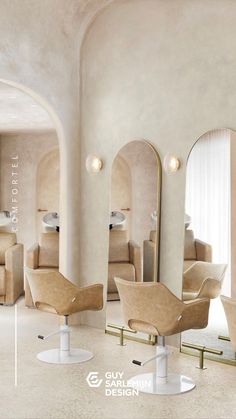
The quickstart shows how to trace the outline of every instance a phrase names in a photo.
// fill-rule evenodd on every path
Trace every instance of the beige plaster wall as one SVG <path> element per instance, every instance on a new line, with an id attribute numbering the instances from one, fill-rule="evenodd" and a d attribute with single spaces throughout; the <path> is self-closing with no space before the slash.
<path id="1" fill-rule="evenodd" d="M 236 132 L 230 131 L 230 138 L 231 160 L 231 211 L 230 209 L 231 215 L 231 297 L 236 299 Z"/>
<path id="2" fill-rule="evenodd" d="M 0 138 L 0 174 L 1 184 L 0 205 L 1 209 L 12 211 L 12 205 L 15 205 L 18 207 L 18 215 L 17 213 L 18 222 L 13 225 L 17 227 L 17 238 L 19 242 L 23 243 L 26 249 L 32 245 L 37 239 L 38 234 L 37 227 L 37 195 L 38 191 L 37 178 L 37 170 L 43 158 L 51 151 L 58 147 L 58 141 L 55 133 L 25 134 L 2 135 Z M 12 184 L 12 179 L 16 179 L 18 183 L 15 187 L 19 192 L 15 195 L 17 202 L 12 204 L 12 191 L 14 187 Z M 50 180 L 53 169 L 50 165 L 44 168 L 44 177 Z M 18 156 L 18 168 L 12 169 L 11 163 L 14 156 Z M 45 191 L 46 195 L 51 193 L 50 185 Z M 13 170 L 18 175 L 12 176 Z M 47 186 L 44 181 L 44 188 Z M 57 194 L 60 192 L 57 189 Z"/>
<path id="3" fill-rule="evenodd" d="M 182 0 L 176 1 L 143 0 L 138 1 L 119 1 L 106 8 L 93 23 L 87 33 L 82 50 L 82 75 L 81 156 L 83 164 L 88 153 L 95 152 L 102 157 L 105 163 L 103 172 L 93 178 L 82 169 L 81 176 L 81 200 L 82 204 L 81 221 L 81 248 L 83 256 L 81 263 L 81 277 L 85 283 L 92 280 L 106 282 L 108 241 L 107 216 L 109 205 L 109 186 L 112 162 L 119 149 L 134 138 L 143 138 L 152 142 L 156 147 L 162 159 L 169 152 L 181 158 L 182 164 L 181 169 L 174 175 L 164 174 L 162 188 L 162 205 L 160 279 L 177 295 L 181 296 L 184 228 L 185 166 L 187 157 L 195 141 L 205 132 L 216 127 L 235 128 L 236 75 L 235 71 L 236 61 L 235 47 L 236 29 L 234 18 L 236 14 L 236 3 L 229 0 L 221 2 L 213 0 L 195 1 Z M 104 242 L 93 240 L 95 232 L 97 237 L 104 237 Z"/>

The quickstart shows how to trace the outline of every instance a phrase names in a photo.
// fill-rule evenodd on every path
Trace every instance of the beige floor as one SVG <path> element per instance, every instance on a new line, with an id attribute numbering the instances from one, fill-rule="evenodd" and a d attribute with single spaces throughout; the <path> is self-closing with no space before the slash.
<path id="1" fill-rule="evenodd" d="M 78 365 L 62 366 L 44 364 L 37 360 L 35 355 L 39 351 L 56 346 L 58 338 L 54 337 L 48 342 L 39 341 L 36 337 L 38 333 L 46 333 L 57 327 L 57 318 L 52 315 L 24 308 L 22 300 L 18 306 L 18 386 L 14 388 L 14 307 L 0 307 L 0 327 L 1 335 L 0 358 L 0 393 L 1 397 L 0 408 L 0 419 L 45 419 L 49 418 L 88 419 L 148 418 L 163 419 L 167 418 L 180 419 L 202 418 L 227 419 L 236 418 L 236 368 L 207 361 L 208 370 L 202 371 L 195 368 L 196 359 L 176 352 L 170 358 L 170 369 L 174 372 L 180 372 L 192 377 L 198 386 L 195 390 L 185 395 L 168 397 L 164 396 L 155 396 L 142 394 L 130 397 L 107 397 L 104 393 L 104 383 L 98 388 L 89 389 L 86 379 L 87 374 L 92 371 L 98 372 L 102 379 L 106 371 L 123 372 L 126 379 L 140 372 L 140 368 L 135 366 L 131 362 L 132 358 L 144 359 L 154 352 L 153 347 L 129 341 L 124 348 L 117 345 L 117 338 L 105 335 L 103 331 L 86 327 L 77 328 L 73 327 L 72 345 L 94 350 L 95 358 L 87 363 Z M 153 365 L 144 366 L 143 371 L 150 371 Z"/>

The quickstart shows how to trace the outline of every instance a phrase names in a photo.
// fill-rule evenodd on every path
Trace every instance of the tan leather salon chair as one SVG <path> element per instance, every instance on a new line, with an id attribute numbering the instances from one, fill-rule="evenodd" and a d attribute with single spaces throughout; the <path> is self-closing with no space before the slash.
<path id="1" fill-rule="evenodd" d="M 200 240 L 194 238 L 193 231 L 186 229 L 185 232 L 184 257 L 184 265 L 183 270 L 184 272 L 197 261 L 212 262 L 212 246 Z M 155 230 L 151 230 L 149 240 L 145 240 L 143 244 L 143 282 L 155 281 L 155 270 L 156 262 L 155 264 L 156 252 L 156 245 L 157 233 Z"/>
<path id="2" fill-rule="evenodd" d="M 69 364 L 70 363 L 79 363 L 87 361 L 94 356 L 91 352 L 81 349 L 70 349 L 70 329 L 68 325 L 68 318 L 71 314 L 81 312 L 87 310 L 101 310 L 103 307 L 103 285 L 97 284 L 81 288 L 76 286 L 65 278 L 62 274 L 57 271 L 46 270 L 37 270 L 27 269 L 26 273 L 30 288 L 34 304 L 37 309 L 64 317 L 64 324 L 60 326 L 60 329 L 46 336 L 38 335 L 39 338 L 44 340 L 55 334 L 60 334 L 60 348 L 48 350 L 40 353 L 36 356 L 40 360 L 49 363 Z"/>
<path id="3" fill-rule="evenodd" d="M 230 341 L 233 348 L 236 353 L 236 300 L 225 296 L 221 296 L 221 301 L 223 305 L 228 325 Z"/>
<path id="4" fill-rule="evenodd" d="M 132 241 L 128 240 L 128 231 L 124 230 L 117 230 L 113 229 L 110 230 L 109 245 L 109 253 L 108 276 L 108 301 L 115 300 L 119 299 L 117 288 L 113 277 L 119 276 L 128 281 L 135 282 L 141 281 L 141 250 L 139 246 Z"/>
<path id="5" fill-rule="evenodd" d="M 0 235 L 0 304 L 9 305 L 13 305 L 20 295 L 23 294 L 23 244 L 17 244 L 16 233 L 1 232 Z"/>
<path id="6" fill-rule="evenodd" d="M 29 269 L 39 270 L 47 268 L 48 270 L 57 271 L 59 270 L 59 232 L 44 232 L 46 233 L 41 233 L 39 243 L 35 243 L 31 248 L 27 250 L 26 257 L 26 267 L 31 268 Z M 29 307 L 33 307 L 34 306 L 28 281 L 26 276 L 25 278 L 25 305 Z"/>
<path id="7" fill-rule="evenodd" d="M 116 283 L 120 297 L 124 319 L 127 325 L 133 330 L 144 333 L 159 336 L 162 345 L 156 345 L 156 355 L 144 362 L 134 360 L 133 363 L 140 366 L 143 366 L 150 361 L 156 360 L 156 369 L 155 373 L 148 373 L 135 376 L 128 381 L 128 385 L 144 393 L 159 394 L 177 394 L 186 392 L 191 390 L 196 386 L 191 379 L 182 375 L 172 374 L 168 375 L 167 370 L 167 357 L 170 352 L 165 345 L 165 336 L 169 336 L 190 329 L 201 329 L 206 327 L 208 323 L 209 299 L 201 299 L 186 303 L 183 302 L 171 293 L 169 289 L 161 283 L 155 282 L 143 283 L 131 283 L 118 278 L 114 278 Z"/>
<path id="8" fill-rule="evenodd" d="M 225 273 L 227 268 L 227 264 L 219 264 L 203 262 L 195 262 L 189 269 L 184 272 L 183 277 L 183 300 L 185 301 L 203 297 L 211 299 L 217 298 L 220 294 Z"/>
<path id="9" fill-rule="evenodd" d="M 184 256 L 184 272 L 197 261 L 212 262 L 212 249 L 211 245 L 204 242 L 198 239 L 194 239 L 194 234 L 192 230 L 186 229 L 185 232 Z"/>

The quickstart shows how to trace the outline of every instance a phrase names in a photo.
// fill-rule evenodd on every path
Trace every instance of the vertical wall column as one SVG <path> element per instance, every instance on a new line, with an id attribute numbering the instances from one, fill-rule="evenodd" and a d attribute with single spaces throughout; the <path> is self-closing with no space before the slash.
<path id="1" fill-rule="evenodd" d="M 231 207 L 230 212 L 231 210 L 231 297 L 236 299 L 236 133 L 232 131 L 230 133 L 230 143 L 231 165 Z"/>

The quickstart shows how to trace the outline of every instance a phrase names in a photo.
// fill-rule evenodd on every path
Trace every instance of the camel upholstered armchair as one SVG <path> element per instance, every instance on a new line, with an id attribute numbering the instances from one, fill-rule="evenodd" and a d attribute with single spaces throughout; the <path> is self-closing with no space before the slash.
<path id="1" fill-rule="evenodd" d="M 0 235 L 0 303 L 3 304 L 10 305 L 14 304 L 17 299 L 23 292 L 23 244 L 17 244 L 16 233 L 1 232 Z"/>
<path id="2" fill-rule="evenodd" d="M 194 235 L 192 230 L 185 229 L 185 234 L 184 255 L 184 272 L 197 261 L 212 262 L 212 249 L 211 245 L 204 242 L 200 240 L 194 238 Z"/>
<path id="3" fill-rule="evenodd" d="M 154 281 L 155 279 L 156 263 L 156 247 L 157 231 L 153 229 L 150 233 L 149 240 L 145 240 L 143 243 L 143 281 L 146 282 Z"/>
<path id="4" fill-rule="evenodd" d="M 233 348 L 236 354 L 236 299 L 230 298 L 225 296 L 221 296 L 221 301 L 223 305 L 228 325 L 230 341 Z"/>
<path id="5" fill-rule="evenodd" d="M 39 270 L 34 270 L 26 268 L 26 273 L 34 304 L 37 309 L 46 312 L 58 315 L 64 317 L 64 322 L 59 329 L 46 336 L 39 335 L 38 338 L 44 340 L 56 334 L 60 334 L 60 348 L 48 350 L 42 352 L 38 354 L 37 358 L 42 361 L 49 363 L 65 364 L 85 362 L 94 356 L 91 352 L 81 349 L 70 349 L 70 334 L 71 330 L 68 324 L 68 318 L 71 314 L 81 312 L 87 310 L 101 310 L 103 307 L 103 285 L 96 284 L 81 288 L 78 287 L 65 278 L 59 271 L 54 271 L 45 269 Z"/>
<path id="6" fill-rule="evenodd" d="M 195 387 L 195 385 L 190 378 L 180 375 L 172 374 L 168 375 L 167 370 L 167 357 L 170 352 L 165 345 L 165 337 L 179 333 L 189 329 L 201 329 L 206 327 L 208 323 L 209 303 L 209 299 L 201 299 L 185 303 L 176 297 L 164 284 L 156 282 L 151 282 L 131 283 L 118 278 L 115 278 L 120 297 L 122 310 L 125 323 L 133 330 L 151 335 L 157 336 L 161 344 L 156 346 L 156 355 L 144 362 L 134 360 L 133 363 L 140 366 L 143 366 L 150 361 L 156 360 L 156 371 L 153 373 L 148 373 L 135 376 L 128 381 L 128 385 L 137 389 L 142 392 L 156 394 L 176 394 L 189 391 Z"/>
<path id="7" fill-rule="evenodd" d="M 118 276 L 128 281 L 141 281 L 141 250 L 139 246 L 132 241 L 129 241 L 128 236 L 128 232 L 125 230 L 117 230 L 113 229 L 115 230 L 110 230 L 109 251 L 108 278 L 108 300 L 115 300 L 119 299 L 117 288 L 114 279 L 114 277 Z"/>
<path id="8" fill-rule="evenodd" d="M 41 270 L 47 268 L 48 270 L 57 271 L 59 270 L 59 232 L 44 232 L 46 233 L 41 233 L 39 243 L 35 243 L 31 248 L 27 250 L 26 259 L 26 267 L 36 270 Z M 25 278 L 25 305 L 29 307 L 33 307 L 34 305 L 31 294 L 30 288 L 28 282 L 27 275 Z"/>
<path id="9" fill-rule="evenodd" d="M 216 264 L 204 262 L 195 262 L 189 269 L 184 272 L 183 277 L 183 301 L 191 300 L 204 297 L 211 299 L 217 298 L 220 294 L 225 273 L 227 266 L 226 264 Z"/>

